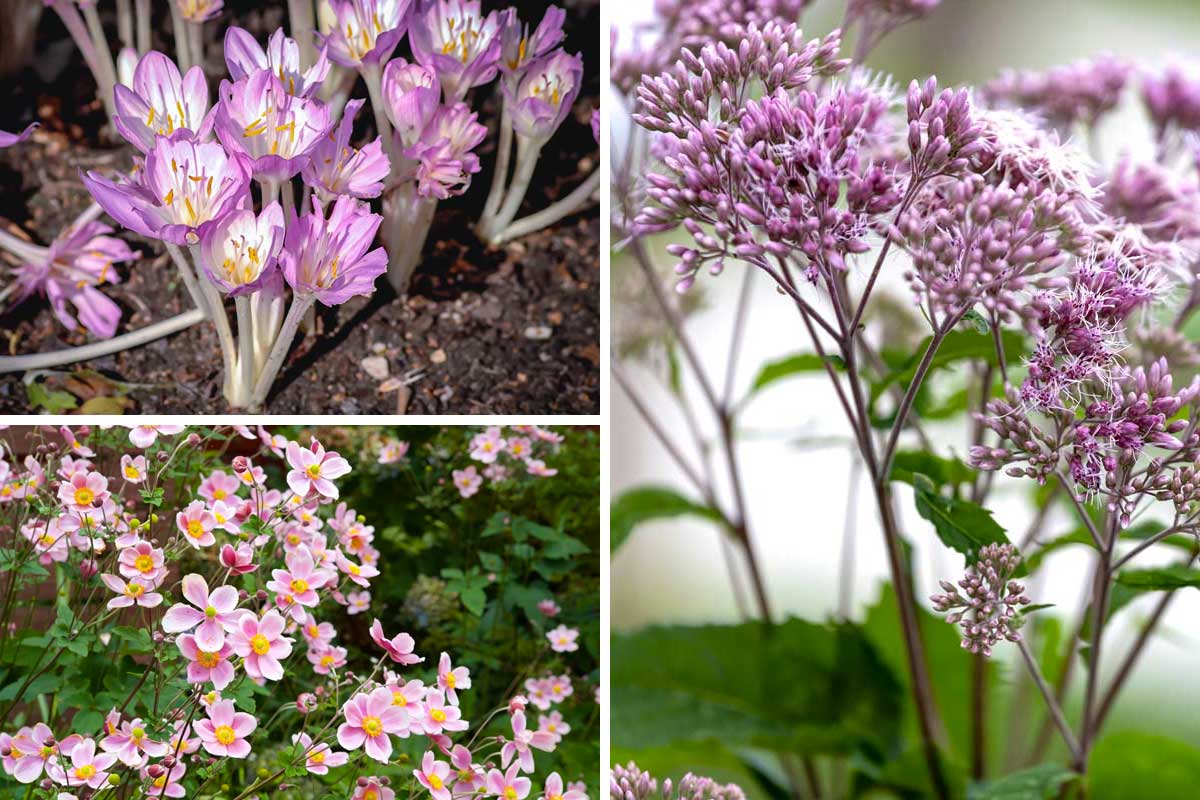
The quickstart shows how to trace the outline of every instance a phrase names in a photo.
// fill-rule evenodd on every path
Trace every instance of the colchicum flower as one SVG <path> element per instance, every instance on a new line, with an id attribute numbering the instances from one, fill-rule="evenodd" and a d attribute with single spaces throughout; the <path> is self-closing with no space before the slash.
<path id="1" fill-rule="evenodd" d="M 205 231 L 243 201 L 248 189 L 249 173 L 216 142 L 201 143 L 195 141 L 190 131 L 184 130 L 167 137 L 159 137 L 146 159 L 145 167 L 136 180 L 116 183 L 91 171 L 83 176 L 83 181 L 97 203 L 124 227 L 149 238 L 158 238 L 178 245 L 199 243 Z"/>
<path id="2" fill-rule="evenodd" d="M 501 23 L 501 53 L 499 66 L 504 75 L 504 81 L 510 85 L 517 83 L 527 67 L 559 44 L 564 39 L 563 24 L 566 16 L 564 9 L 551 5 L 546 8 L 545 14 L 531 36 L 527 24 L 521 22 L 514 7 L 508 10 Z"/>
<path id="3" fill-rule="evenodd" d="M 477 122 L 477 116 L 463 102 L 439 108 L 415 144 L 404 151 L 405 156 L 417 162 L 415 175 L 418 183 L 418 195 L 442 199 L 465 192 L 470 184 L 471 176 L 481 169 L 477 155 L 471 151 L 486 138 L 487 128 Z"/>
<path id="4" fill-rule="evenodd" d="M 293 291 L 303 295 L 312 295 L 325 306 L 336 306 L 356 295 L 369 296 L 374 290 L 375 280 L 387 270 L 387 254 L 382 248 L 368 251 L 382 220 L 380 216 L 371 213 L 367 205 L 347 196 L 338 196 L 328 219 L 324 217 L 324 209 L 317 198 L 313 198 L 313 211 L 289 223 L 280 260 L 281 271 Z"/>
<path id="5" fill-rule="evenodd" d="M 150 51 L 138 61 L 130 87 L 120 84 L 114 86 L 115 127 L 124 138 L 145 154 L 152 150 L 158 137 L 172 135 L 181 130 L 192 132 L 196 140 L 203 141 L 210 138 L 213 121 L 209 112 L 208 86 L 202 68 L 195 65 L 182 77 L 175 62 L 160 52 Z"/>
<path id="6" fill-rule="evenodd" d="M 483 17 L 479 0 L 434 0 L 415 14 L 409 26 L 409 39 L 415 60 L 435 72 L 440 80 L 446 102 L 451 104 L 464 99 L 470 88 L 491 82 L 496 77 L 501 50 L 501 13 L 494 11 Z"/>
<path id="7" fill-rule="evenodd" d="M 395 134 L 405 149 L 414 146 L 440 106 L 440 95 L 437 73 L 417 63 L 410 64 L 400 57 L 389 62 L 384 70 L 382 78 L 382 89 L 385 101 L 385 111 L 394 127 Z"/>
<path id="8" fill-rule="evenodd" d="M 283 244 L 284 232 L 284 217 L 282 208 L 277 201 L 268 205 L 257 217 L 252 209 L 241 209 L 230 212 L 207 230 L 201 243 L 199 263 L 204 272 L 220 290 L 234 296 L 259 291 L 276 269 L 277 257 Z M 236 492 L 237 480 L 229 476 Z"/>
<path id="9" fill-rule="evenodd" d="M 329 34 L 324 37 L 330 57 L 340 65 L 353 68 L 366 64 L 380 64 L 388 59 L 407 30 L 413 0 L 330 0 L 335 21 Z"/>
<path id="10" fill-rule="evenodd" d="M 299 45 L 296 41 L 286 36 L 282 28 L 277 29 L 271 36 L 265 51 L 255 38 L 243 28 L 232 26 L 226 30 L 224 45 L 225 60 L 232 80 L 236 82 L 264 70 L 276 76 L 290 96 L 311 97 L 319 90 L 330 68 L 326 47 L 321 49 L 314 64 L 306 70 L 301 70 Z"/>
<path id="11" fill-rule="evenodd" d="M 319 141 L 303 171 L 305 181 L 324 192 L 327 198 L 334 195 L 347 195 L 361 199 L 377 198 L 383 191 L 383 182 L 392 168 L 383 149 L 382 139 L 378 138 L 357 149 L 350 144 L 355 118 L 365 101 L 357 99 L 347 102 L 341 121 L 333 131 Z"/>
<path id="12" fill-rule="evenodd" d="M 1015 547 L 1009 544 L 991 544 L 980 549 L 977 561 L 959 582 L 958 587 L 945 580 L 940 584 L 945 593 L 931 596 L 931 601 L 938 612 L 951 612 L 945 618 L 948 623 L 959 625 L 963 634 L 962 647 L 972 653 L 990 656 L 995 645 L 1002 640 L 1020 641 L 1023 619 L 1019 614 L 1020 606 L 1029 604 L 1030 600 L 1025 595 L 1023 585 L 1010 579 L 1022 561 Z"/>
<path id="13" fill-rule="evenodd" d="M 222 81 L 216 113 L 215 131 L 222 144 L 260 181 L 282 181 L 291 179 L 304 168 L 312 151 L 333 127 L 328 106 L 318 100 L 289 94 L 288 89 L 275 73 L 260 70 L 237 82 Z"/>
<path id="14" fill-rule="evenodd" d="M 514 130 L 518 135 L 539 143 L 547 141 L 559 127 L 569 112 L 580 89 L 583 68 L 581 54 L 572 56 L 560 49 L 529 65 L 515 89 L 502 84 L 506 106 L 510 110 Z"/>

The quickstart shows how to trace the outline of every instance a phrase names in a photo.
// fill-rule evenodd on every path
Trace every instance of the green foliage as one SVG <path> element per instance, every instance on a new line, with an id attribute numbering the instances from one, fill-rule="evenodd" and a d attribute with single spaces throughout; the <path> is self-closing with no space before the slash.
<path id="1" fill-rule="evenodd" d="M 1191 568 L 1181 565 L 1172 565 L 1164 567 L 1147 569 L 1136 569 L 1122 570 L 1117 576 L 1116 581 L 1122 586 L 1138 591 L 1176 590 L 1182 588 L 1200 588 L 1200 569 Z"/>
<path id="2" fill-rule="evenodd" d="M 1103 737 L 1097 744 L 1089 762 L 1088 783 L 1092 800 L 1125 800 L 1129 798 L 1152 797 L 1156 800 L 1193 800 L 1200 782 L 1200 748 L 1160 736 L 1133 732 L 1120 732 Z"/>
<path id="3" fill-rule="evenodd" d="M 669 487 L 655 486 L 644 486 L 625 491 L 613 502 L 610 513 L 611 545 L 613 553 L 623 544 L 638 524 L 649 520 L 688 515 L 698 516 L 716 522 L 723 522 L 719 512 L 705 505 L 690 500 Z"/>
<path id="4" fill-rule="evenodd" d="M 912 476 L 916 509 L 921 516 L 933 523 L 936 534 L 944 544 L 965 556 L 968 564 L 974 563 L 981 548 L 989 544 L 1009 542 L 1004 530 L 993 518 L 992 512 L 972 502 L 955 497 L 947 497 L 940 492 L 937 484 L 925 475 L 917 473 Z"/>
<path id="5" fill-rule="evenodd" d="M 844 371 L 846 366 L 844 360 L 836 355 L 827 355 L 823 357 L 815 353 L 803 353 L 793 354 L 765 363 L 758 372 L 743 402 L 747 401 L 764 388 L 782 379 L 806 373 L 824 373 L 827 365 L 837 371 Z"/>
<path id="6" fill-rule="evenodd" d="M 915 486 L 919 476 L 925 477 L 938 488 L 949 487 L 953 488 L 972 482 L 978 473 L 958 458 L 945 458 L 924 450 L 898 450 L 894 457 L 890 478 L 894 481 L 898 481 Z"/>
<path id="7" fill-rule="evenodd" d="M 1033 767 L 990 781 L 969 787 L 966 800 L 1053 800 L 1059 796 L 1062 789 L 1077 777 L 1075 773 L 1058 764 L 1048 763 Z"/>

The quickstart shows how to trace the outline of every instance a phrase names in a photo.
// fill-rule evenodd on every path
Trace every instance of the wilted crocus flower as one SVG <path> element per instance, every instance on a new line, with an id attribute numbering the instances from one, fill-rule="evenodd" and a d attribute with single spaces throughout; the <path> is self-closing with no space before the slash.
<path id="1" fill-rule="evenodd" d="M 17 133 L 13 133 L 0 130 L 0 148 L 7 148 L 28 139 L 39 125 L 39 123 L 32 123 L 23 130 Z"/>
<path id="2" fill-rule="evenodd" d="M 332 195 L 349 195 L 361 199 L 378 197 L 383 189 L 383 182 L 390 170 L 390 164 L 383 150 L 381 138 L 377 138 L 358 149 L 350 144 L 355 117 L 365 101 L 357 98 L 348 102 L 336 130 L 320 140 L 303 170 L 304 180 Z"/>
<path id="3" fill-rule="evenodd" d="M 174 0 L 183 18 L 193 23 L 201 23 L 209 20 L 216 16 L 224 7 L 223 0 Z"/>
<path id="4" fill-rule="evenodd" d="M 385 101 L 385 110 L 404 148 L 414 146 L 440 106 L 440 94 L 437 75 L 433 70 L 415 63 L 410 64 L 400 57 L 389 62 L 384 70 L 382 78 L 382 88 Z"/>
<path id="5" fill-rule="evenodd" d="M 414 146 L 405 150 L 405 155 L 419 162 L 417 168 L 418 193 L 423 196 L 441 199 L 464 192 L 470 184 L 470 176 L 480 170 L 479 158 L 471 151 L 486 137 L 486 127 L 476 122 L 477 117 L 463 102 L 450 107 L 441 107 Z"/>
<path id="6" fill-rule="evenodd" d="M 150 51 L 137 62 L 130 87 L 119 84 L 114 87 L 115 125 L 119 134 L 144 153 L 151 151 L 158 136 L 169 136 L 182 129 L 194 132 L 198 140 L 208 138 L 212 125 L 211 117 L 206 117 L 209 105 L 208 87 L 202 69 L 196 65 L 182 77 L 174 61 L 160 52 Z"/>
<path id="7" fill-rule="evenodd" d="M 410 25 L 409 38 L 414 57 L 421 64 L 434 70 L 440 79 L 447 104 L 464 99 L 470 88 L 492 81 L 496 77 L 501 50 L 501 16 L 494 11 L 483 18 L 479 0 L 435 0 L 414 16 Z"/>
<path id="8" fill-rule="evenodd" d="M 284 215 L 278 201 L 267 206 L 257 218 L 252 208 L 236 210 L 219 219 L 216 224 L 207 230 L 201 242 L 200 265 L 213 283 L 222 291 L 237 296 L 259 290 L 267 277 L 274 269 L 279 251 L 283 243 L 284 227 Z"/>
<path id="9" fill-rule="evenodd" d="M 563 25 L 565 18 L 565 11 L 556 6 L 549 6 L 537 28 L 531 36 L 528 30 L 528 25 L 521 22 L 515 9 L 509 9 L 502 24 L 500 68 L 503 72 L 507 83 L 515 83 L 531 63 L 547 53 L 561 42 L 564 36 Z"/>
<path id="10" fill-rule="evenodd" d="M 241 28 L 232 25 L 225 34 L 224 50 L 227 67 L 233 80 L 239 81 L 261 70 L 265 70 L 275 75 L 291 96 L 310 97 L 320 88 L 330 68 L 327 49 L 323 47 L 318 54 L 315 63 L 306 70 L 301 69 L 299 44 L 295 40 L 286 36 L 282 28 L 277 29 L 271 36 L 265 51 L 252 34 Z"/>
<path id="11" fill-rule="evenodd" d="M 239 204 L 247 192 L 249 175 L 245 168 L 227 155 L 221 144 L 196 142 L 189 131 L 178 131 L 169 138 L 160 137 L 146 159 L 145 166 L 136 182 L 115 183 L 93 172 L 83 175 L 83 182 L 98 204 L 123 226 L 139 234 L 177 244 L 198 244 L 208 227 Z"/>
<path id="12" fill-rule="evenodd" d="M 525 74 L 514 89 L 504 86 L 505 102 L 511 111 L 513 127 L 517 134 L 540 143 L 548 140 L 566 117 L 579 91 L 583 68 L 581 55 L 572 56 L 560 49 L 529 66 Z"/>
<path id="13" fill-rule="evenodd" d="M 388 59 L 403 36 L 407 27 L 413 0 L 329 0 L 337 23 L 324 38 L 331 59 L 345 67 L 358 67 L 364 64 L 378 64 Z"/>
<path id="14" fill-rule="evenodd" d="M 285 86 L 274 73 L 262 69 L 235 83 L 222 82 L 216 114 L 216 133 L 223 145 L 232 153 L 261 181 L 276 181 L 289 180 L 300 172 L 317 143 L 328 133 L 332 125 L 328 106 L 317 100 L 289 94 Z"/>
<path id="15" fill-rule="evenodd" d="M 55 314 L 67 329 L 73 330 L 81 326 L 102 338 L 109 338 L 114 334 L 122 313 L 118 305 L 96 288 L 103 283 L 119 283 L 120 277 L 111 265 L 132 260 L 138 256 L 122 240 L 105 235 L 113 229 L 99 222 L 89 221 L 80 225 L 73 225 L 64 230 L 46 250 L 44 259 L 29 260 L 16 270 L 16 303 L 36 292 L 45 293 Z M 76 309 L 74 315 L 68 307 L 68 303 Z"/>
<path id="16" fill-rule="evenodd" d="M 354 295 L 368 295 L 373 291 L 375 279 L 387 270 L 387 255 L 381 247 L 367 252 L 383 218 L 371 213 L 367 205 L 347 196 L 339 196 L 327 220 L 320 202 L 313 198 L 313 211 L 289 223 L 280 262 L 284 278 L 297 294 L 312 295 L 324 305 L 331 306 L 341 304 Z"/>

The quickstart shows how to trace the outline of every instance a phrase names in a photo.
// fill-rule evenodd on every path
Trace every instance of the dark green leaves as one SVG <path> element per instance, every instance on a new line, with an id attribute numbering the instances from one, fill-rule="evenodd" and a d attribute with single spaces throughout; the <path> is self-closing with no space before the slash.
<path id="1" fill-rule="evenodd" d="M 815 353 L 797 353 L 764 364 L 757 375 L 748 394 L 747 399 L 765 387 L 779 380 L 803 373 L 824 372 L 827 364 L 837 371 L 843 371 L 846 363 L 837 355 L 828 355 L 823 358 Z"/>
<path id="2" fill-rule="evenodd" d="M 928 478 L 938 487 L 961 485 L 973 481 L 977 472 L 958 458 L 944 458 L 927 451 L 915 450 L 898 450 L 894 457 L 890 476 L 892 480 L 915 485 L 915 475 L 919 474 Z"/>
<path id="3" fill-rule="evenodd" d="M 615 637 L 613 648 L 613 746 L 623 749 L 659 748 L 686 742 L 711 742 L 727 749 L 747 746 L 800 753 L 846 753 L 864 749 L 879 754 L 891 747 L 898 732 L 903 699 L 899 683 L 861 630 L 852 625 L 819 625 L 794 619 L 772 628 L 759 623 L 725 626 L 653 628 L 633 635 Z"/>
<path id="4" fill-rule="evenodd" d="M 1116 579 L 1118 583 L 1128 588 L 1141 591 L 1173 590 L 1183 588 L 1200 588 L 1200 570 L 1179 565 L 1172 565 L 1159 568 L 1131 570 L 1124 570 L 1119 573 Z"/>
<path id="5" fill-rule="evenodd" d="M 943 543 L 965 556 L 969 564 L 974 562 L 980 549 L 988 544 L 1009 542 L 1004 531 L 992 516 L 992 512 L 972 502 L 942 495 L 934 481 L 920 473 L 913 475 L 914 498 L 917 510 L 922 517 L 933 523 L 936 533 Z"/>
<path id="6" fill-rule="evenodd" d="M 1047 763 L 1036 766 L 990 781 L 969 787 L 966 800 L 1052 800 L 1058 796 L 1063 786 L 1077 777 L 1075 773 L 1058 764 Z"/>
<path id="7" fill-rule="evenodd" d="M 1098 743 L 1089 762 L 1089 784 L 1092 800 L 1125 800 L 1129 798 L 1151 797 L 1155 800 L 1191 800 L 1196 797 L 1197 787 L 1200 783 L 1200 749 L 1188 744 L 1159 736 L 1132 732 L 1124 732 L 1104 737 Z"/>
<path id="8" fill-rule="evenodd" d="M 695 515 L 717 522 L 723 521 L 721 515 L 712 508 L 692 501 L 670 488 L 661 486 L 646 486 L 629 490 L 621 494 L 612 504 L 610 518 L 612 551 L 616 551 L 632 532 L 637 525 L 647 520 L 687 515 Z"/>

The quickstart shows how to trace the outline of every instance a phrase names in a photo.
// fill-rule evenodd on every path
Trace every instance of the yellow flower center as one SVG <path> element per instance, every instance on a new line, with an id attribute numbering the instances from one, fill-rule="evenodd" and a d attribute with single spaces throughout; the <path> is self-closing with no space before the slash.
<path id="1" fill-rule="evenodd" d="M 218 742 L 227 746 L 233 743 L 237 738 L 233 728 L 227 725 L 223 725 L 216 728 L 215 735 Z"/>
<path id="2" fill-rule="evenodd" d="M 445 682 L 448 688 L 452 689 L 456 688 L 456 676 L 452 673 L 448 673 L 445 677 Z"/>
<path id="3" fill-rule="evenodd" d="M 349 564 L 348 569 L 349 573 L 356 576 L 361 574 L 361 568 L 357 565 L 353 564 Z"/>
<path id="4" fill-rule="evenodd" d="M 93 777 L 96 772 L 96 768 L 92 765 L 89 764 L 75 769 L 75 777 L 81 780 L 87 780 Z"/>
<path id="5" fill-rule="evenodd" d="M 363 796 L 363 800 L 378 800 L 378 793 L 373 789 L 369 789 L 364 792 Z"/>
<path id="6" fill-rule="evenodd" d="M 39 541 L 42 545 L 48 547 L 54 545 L 56 541 L 55 537 L 48 534 L 44 534 L 40 537 Z"/>
<path id="7" fill-rule="evenodd" d="M 141 584 L 131 581 L 126 586 L 125 594 L 130 597 L 136 598 L 141 596 L 145 592 L 145 588 Z"/>
<path id="8" fill-rule="evenodd" d="M 265 635 L 258 633 L 251 638 L 250 643 L 252 649 L 257 655 L 266 655 L 270 649 L 270 643 Z"/>
<path id="9" fill-rule="evenodd" d="M 434 708 L 430 712 L 430 717 L 435 721 L 440 723 L 446 721 L 446 713 L 441 709 Z"/>
<path id="10" fill-rule="evenodd" d="M 227 496 L 227 492 L 222 489 L 214 489 L 212 493 L 214 500 L 223 500 Z"/>
<path id="11" fill-rule="evenodd" d="M 561 694 L 563 690 L 561 686 L 555 684 L 551 690 L 555 695 Z"/>
<path id="12" fill-rule="evenodd" d="M 363 719 L 362 728 L 369 736 L 374 737 L 382 733 L 382 722 L 378 717 L 372 716 L 368 716 Z"/>
<path id="13" fill-rule="evenodd" d="M 438 775 L 431 773 L 425 775 L 431 787 L 435 790 L 440 790 L 444 787 L 444 783 Z"/>
<path id="14" fill-rule="evenodd" d="M 161 788 L 165 786 L 167 779 L 167 774 L 165 773 L 152 781 L 153 785 L 157 788 Z"/>
<path id="15" fill-rule="evenodd" d="M 320 764 L 324 762 L 326 757 L 326 753 L 323 750 L 311 752 L 309 755 L 309 760 L 316 764 Z"/>
<path id="16" fill-rule="evenodd" d="M 318 636 L 319 632 L 318 626 L 314 624 L 315 625 L 309 625 L 307 629 L 310 636 L 314 637 Z"/>
<path id="17" fill-rule="evenodd" d="M 187 525 L 187 533 L 194 538 L 199 538 L 203 536 L 205 532 L 200 520 L 190 520 Z"/>
<path id="18" fill-rule="evenodd" d="M 504 791 L 503 795 L 506 800 L 517 800 L 518 796 L 517 792 L 513 786 L 507 786 Z"/>
<path id="19" fill-rule="evenodd" d="M 300 542 L 300 536 L 295 533 L 290 533 L 287 537 L 289 543 L 297 546 Z"/>
<path id="20" fill-rule="evenodd" d="M 321 466 L 319 463 L 315 463 L 306 468 L 306 473 L 310 478 L 315 480 L 321 478 Z"/>
<path id="21" fill-rule="evenodd" d="M 290 587 L 294 593 L 298 594 L 307 591 L 309 587 L 306 581 L 302 579 L 293 579 L 290 584 Z"/>
<path id="22" fill-rule="evenodd" d="M 554 723 L 548 723 L 546 728 L 549 732 L 553 733 L 557 733 L 557 725 Z"/>
<path id="23" fill-rule="evenodd" d="M 136 741 L 140 741 L 145 735 L 145 729 L 138 727 L 132 729 L 131 734 L 132 738 Z"/>
<path id="24" fill-rule="evenodd" d="M 90 506 L 94 501 L 95 497 L 94 493 L 90 488 L 83 486 L 75 489 L 74 495 L 75 503 L 81 506 Z"/>
<path id="25" fill-rule="evenodd" d="M 134 564 L 135 568 L 140 572 L 145 573 L 150 571 L 154 568 L 153 558 L 149 555 L 144 554 L 139 556 L 135 559 Z"/>
<path id="26" fill-rule="evenodd" d="M 396 691 L 393 694 L 393 705 L 403 707 L 408 705 L 408 701 L 402 692 Z"/>
<path id="27" fill-rule="evenodd" d="M 196 661 L 204 667 L 209 669 L 216 667 L 221 660 L 221 656 L 219 652 L 198 651 Z"/>
<path id="28" fill-rule="evenodd" d="M 554 794 L 549 796 L 548 800 L 563 800 L 563 795 L 559 794 Z"/>
<path id="29" fill-rule="evenodd" d="M 324 655 L 321 659 L 321 664 L 324 666 L 331 666 L 335 660 L 333 656 L 329 655 Z"/>
<path id="30" fill-rule="evenodd" d="M 127 478 L 132 479 L 136 479 L 140 477 L 140 473 L 138 469 L 132 465 L 127 465 L 124 469 L 124 474 Z"/>
<path id="31" fill-rule="evenodd" d="M 218 613 L 214 607 L 210 605 L 206 607 L 205 612 L 206 617 L 211 619 L 216 617 Z"/>

